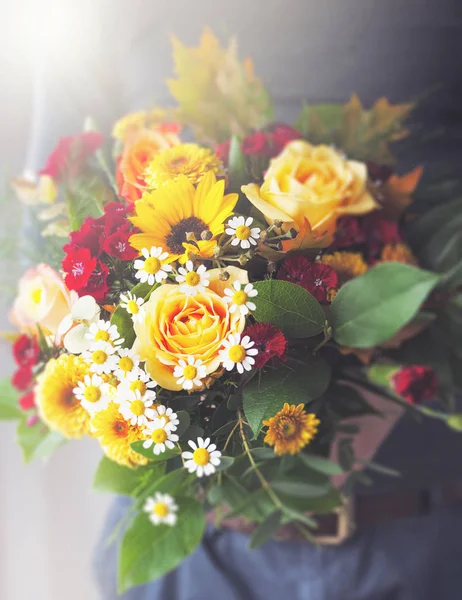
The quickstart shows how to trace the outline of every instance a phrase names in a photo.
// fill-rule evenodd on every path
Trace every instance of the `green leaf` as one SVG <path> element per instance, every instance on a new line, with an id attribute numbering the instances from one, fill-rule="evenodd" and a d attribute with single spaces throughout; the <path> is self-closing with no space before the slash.
<path id="1" fill-rule="evenodd" d="M 121 347 L 128 348 L 132 347 L 136 337 L 133 325 L 133 321 L 131 315 L 126 310 L 119 305 L 111 316 L 111 324 L 116 325 L 120 336 L 125 339 Z M 140 297 L 147 300 L 152 292 L 159 284 L 155 284 L 152 286 L 147 283 L 138 283 L 131 291 L 136 298 Z"/>
<path id="2" fill-rule="evenodd" d="M 282 514 L 280 510 L 276 510 L 269 515 L 256 529 L 251 536 L 249 543 L 249 549 L 255 549 L 263 545 L 274 536 L 281 523 Z"/>
<path id="3" fill-rule="evenodd" d="M 396 374 L 400 369 L 400 365 L 392 364 L 375 364 L 367 369 L 367 376 L 370 381 L 377 385 L 390 388 L 390 381 L 394 374 Z"/>
<path id="4" fill-rule="evenodd" d="M 163 525 L 153 526 L 145 514 L 139 514 L 127 530 L 121 542 L 119 565 L 119 592 L 124 592 L 132 587 L 157 580 L 175 568 L 189 555 L 194 551 L 201 541 L 205 527 L 205 517 L 202 505 L 192 498 L 175 498 L 178 505 L 178 517 L 175 526 Z"/>
<path id="5" fill-rule="evenodd" d="M 179 448 L 175 447 L 171 449 L 166 448 L 165 452 L 158 455 L 155 455 L 153 451 L 153 446 L 147 449 L 143 447 L 144 440 L 139 440 L 132 443 L 131 447 L 134 451 L 148 459 L 154 462 L 161 462 L 166 461 L 174 457 L 178 456 L 181 452 Z"/>
<path id="6" fill-rule="evenodd" d="M 408 235 L 414 249 L 418 252 L 427 243 L 429 239 L 447 223 L 453 220 L 454 216 L 462 214 L 462 198 L 458 198 L 437 206 L 412 222 L 408 228 Z"/>
<path id="7" fill-rule="evenodd" d="M 363 460 L 356 458 L 356 462 L 362 465 L 368 469 L 387 476 L 397 477 L 401 477 L 401 473 L 396 470 L 375 462 Z"/>
<path id="8" fill-rule="evenodd" d="M 283 408 L 284 403 L 296 404 L 309 402 L 321 396 L 328 387 L 330 380 L 330 367 L 321 357 L 313 357 L 309 362 L 304 364 L 294 371 L 290 370 L 283 366 L 263 374 L 261 382 L 256 378 L 252 379 L 244 389 L 244 411 L 247 420 L 256 438 L 261 428 L 262 421 L 273 416 Z"/>
<path id="9" fill-rule="evenodd" d="M 329 486 L 325 484 L 316 484 L 303 481 L 298 481 L 294 479 L 282 479 L 278 480 L 271 481 L 271 486 L 274 490 L 287 496 L 302 498 L 315 498 L 323 496 L 328 492 Z"/>
<path id="10" fill-rule="evenodd" d="M 278 458 L 278 457 L 275 453 L 273 448 L 263 447 L 258 448 L 252 448 L 252 455 L 255 460 L 258 461 L 272 460 Z"/>
<path id="11" fill-rule="evenodd" d="M 99 464 L 93 480 L 93 488 L 99 492 L 106 492 L 130 496 L 135 495 L 139 487 L 148 483 L 150 479 L 156 479 L 162 476 L 164 469 L 163 465 L 152 465 L 145 467 L 130 468 L 116 463 L 104 455 Z"/>
<path id="12" fill-rule="evenodd" d="M 219 466 L 217 467 L 217 471 L 224 471 L 228 469 L 233 465 L 235 460 L 233 457 L 227 456 L 221 456 Z"/>
<path id="13" fill-rule="evenodd" d="M 406 264 L 390 262 L 377 265 L 361 276 L 350 281 L 341 287 L 331 306 L 331 317 L 335 341 L 342 345 L 359 348 L 373 347 L 391 339 L 400 329 L 414 317 L 424 300 L 439 281 L 439 276 Z"/>
<path id="14" fill-rule="evenodd" d="M 240 193 L 241 186 L 248 183 L 248 178 L 245 155 L 241 149 L 242 140 L 239 136 L 233 135 L 231 139 L 228 159 L 229 171 L 229 177 L 228 188 L 230 192 Z"/>
<path id="15" fill-rule="evenodd" d="M 99 218 L 104 212 L 103 207 L 106 203 L 114 199 L 114 196 L 111 189 L 106 186 L 97 176 L 92 179 L 84 179 L 74 180 L 72 189 L 66 189 L 65 197 L 68 209 L 70 226 L 73 231 L 80 229 L 83 222 L 87 217 Z"/>
<path id="16" fill-rule="evenodd" d="M 26 426 L 26 420 L 22 420 L 18 425 L 16 432 L 17 441 L 21 449 L 25 463 L 29 463 L 34 459 L 43 458 L 47 458 L 59 447 L 66 441 L 61 435 L 46 428 L 42 422 L 38 422 L 32 426 Z"/>
<path id="17" fill-rule="evenodd" d="M 312 469 L 328 475 L 338 475 L 344 472 L 340 465 L 324 457 L 316 455 L 310 454 L 300 453 L 298 456 L 304 463 L 306 465 Z"/>
<path id="18" fill-rule="evenodd" d="M 304 513 L 288 507 L 284 506 L 283 508 L 283 512 L 286 517 L 288 517 L 289 521 L 298 521 L 303 523 L 309 527 L 315 529 L 318 527 L 318 523 L 313 519 L 308 516 Z"/>
<path id="19" fill-rule="evenodd" d="M 258 295 L 255 300 L 256 308 L 252 316 L 259 322 L 268 322 L 282 330 L 289 337 L 301 338 L 315 336 L 323 331 L 326 319 L 323 309 L 314 297 L 302 287 L 286 281 L 278 280 L 267 280 L 254 283 L 254 287 L 258 290 Z"/>
<path id="20" fill-rule="evenodd" d="M 18 399 L 19 395 L 17 391 L 11 383 L 10 378 L 5 378 L 0 381 L 0 420 L 14 420 L 23 418 L 23 413 L 18 404 Z"/>
<path id="21" fill-rule="evenodd" d="M 184 410 L 180 410 L 176 412 L 179 422 L 176 431 L 175 429 L 175 434 L 179 436 L 179 437 L 183 436 L 185 432 L 186 432 L 190 425 L 190 416 L 188 412 Z"/>

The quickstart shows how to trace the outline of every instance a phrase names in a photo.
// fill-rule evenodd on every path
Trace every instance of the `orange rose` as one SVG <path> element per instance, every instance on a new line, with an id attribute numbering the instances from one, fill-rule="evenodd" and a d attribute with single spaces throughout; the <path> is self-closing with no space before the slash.
<path id="1" fill-rule="evenodd" d="M 180 143 L 180 140 L 176 134 L 168 131 L 152 130 L 144 129 L 128 137 L 117 165 L 116 179 L 119 190 L 119 194 L 128 202 L 133 203 L 140 199 L 143 193 L 147 188 L 144 176 L 146 168 L 158 152 L 169 148 Z"/>

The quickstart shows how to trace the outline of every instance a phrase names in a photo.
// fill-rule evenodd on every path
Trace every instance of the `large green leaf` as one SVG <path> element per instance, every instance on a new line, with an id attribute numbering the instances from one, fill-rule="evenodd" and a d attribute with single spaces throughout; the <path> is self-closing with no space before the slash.
<path id="1" fill-rule="evenodd" d="M 192 498 L 175 498 L 178 505 L 178 517 L 175 526 L 163 525 L 153 526 L 145 514 L 139 514 L 125 533 L 121 545 L 119 563 L 119 591 L 123 592 L 132 587 L 158 579 L 175 568 L 189 555 L 195 550 L 202 538 L 205 527 L 205 517 L 202 505 Z"/>
<path id="2" fill-rule="evenodd" d="M 407 323 L 412 319 L 427 296 L 439 281 L 439 277 L 434 274 L 406 264 L 391 262 L 377 265 L 361 276 L 346 283 L 339 291 L 332 304 L 330 313 L 335 339 L 341 345 L 362 348 L 373 347 L 390 339 Z"/>
<path id="3" fill-rule="evenodd" d="M 323 331 L 326 319 L 323 309 L 314 297 L 302 287 L 286 281 L 278 280 L 267 280 L 258 282 L 253 285 L 258 291 L 258 295 L 255 300 L 256 308 L 252 316 L 259 322 L 268 322 L 282 330 L 289 337 L 301 338 L 315 336 Z"/>
<path id="4" fill-rule="evenodd" d="M 151 480 L 155 480 L 161 477 L 164 472 L 164 465 L 159 464 L 151 465 L 144 467 L 131 468 L 120 465 L 111 460 L 104 455 L 99 464 L 93 480 L 93 488 L 97 491 L 131 496 L 136 494 L 139 489 Z"/>
<path id="5" fill-rule="evenodd" d="M 263 374 L 261 382 L 255 377 L 244 389 L 244 398 L 243 405 L 246 418 L 255 436 L 257 436 L 262 425 L 262 421 L 273 416 L 283 407 L 284 403 L 296 404 L 309 402 L 321 396 L 328 387 L 330 380 L 330 368 L 324 360 L 318 357 L 313 357 L 310 361 L 300 366 L 295 370 L 289 370 L 285 365 Z"/>
<path id="6" fill-rule="evenodd" d="M 25 463 L 29 463 L 34 459 L 43 458 L 47 458 L 59 447 L 65 442 L 64 438 L 56 432 L 51 431 L 40 421 L 32 426 L 27 426 L 25 419 L 18 424 L 16 434 L 18 443 L 21 449 Z"/>
<path id="7" fill-rule="evenodd" d="M 22 418 L 23 414 L 18 404 L 18 399 L 19 395 L 17 390 L 13 387 L 9 378 L 0 379 L 0 420 L 14 420 Z"/>

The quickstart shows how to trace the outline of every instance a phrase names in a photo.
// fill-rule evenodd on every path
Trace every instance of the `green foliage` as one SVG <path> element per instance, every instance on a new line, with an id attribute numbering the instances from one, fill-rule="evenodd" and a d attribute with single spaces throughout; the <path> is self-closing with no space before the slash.
<path id="1" fill-rule="evenodd" d="M 99 177 L 95 176 L 92 178 L 87 178 L 78 180 L 74 180 L 72 188 L 68 188 L 65 193 L 65 198 L 68 209 L 70 226 L 72 231 L 79 230 L 86 217 L 99 218 L 103 213 L 105 204 L 114 199 L 113 191 L 106 186 Z"/>
<path id="2" fill-rule="evenodd" d="M 342 468 L 336 463 L 324 457 L 312 454 L 302 453 L 298 456 L 303 463 L 310 468 L 325 474 L 328 475 L 338 475 L 344 472 Z"/>
<path id="3" fill-rule="evenodd" d="M 14 420 L 23 418 L 23 414 L 18 404 L 19 395 L 17 390 L 13 387 L 9 378 L 0 379 L 0 420 Z"/>
<path id="4" fill-rule="evenodd" d="M 439 276 L 409 265 L 391 262 L 377 265 L 371 269 L 364 275 L 348 282 L 340 289 L 331 306 L 330 315 L 334 333 L 334 338 L 339 344 L 357 348 L 373 347 L 391 339 L 402 327 L 412 319 L 427 296 L 439 281 Z"/>
<path id="5" fill-rule="evenodd" d="M 300 286 L 281 280 L 267 280 L 254 283 L 254 287 L 259 291 L 256 300 L 256 309 L 253 314 L 254 318 L 259 322 L 268 322 L 282 330 L 289 337 L 301 338 L 314 336 L 322 332 L 327 321 L 322 307 L 312 295 Z"/>
<path id="6" fill-rule="evenodd" d="M 131 448 L 136 452 L 147 458 L 152 461 L 159 462 L 164 462 L 179 455 L 180 453 L 180 449 L 176 447 L 172 449 L 167 449 L 162 453 L 156 456 L 153 452 L 153 446 L 147 449 L 143 447 L 143 441 L 139 440 L 131 444 Z"/>
<path id="7" fill-rule="evenodd" d="M 155 480 L 161 477 L 164 472 L 164 465 L 158 464 L 151 464 L 145 467 L 130 468 L 116 463 L 104 455 L 99 464 L 93 480 L 93 488 L 99 492 L 105 492 L 130 496 L 136 496 L 140 488 L 146 486 L 151 480 Z"/>
<path id="8" fill-rule="evenodd" d="M 246 418 L 255 436 L 257 436 L 262 426 L 262 421 L 275 415 L 283 406 L 286 402 L 290 404 L 307 403 L 321 396 L 328 387 L 330 380 L 330 366 L 321 358 L 313 357 L 309 362 L 297 365 L 297 370 L 290 370 L 285 366 L 263 373 L 261 382 L 255 377 L 244 389 L 244 400 L 243 405 Z"/>
<path id="9" fill-rule="evenodd" d="M 126 310 L 119 305 L 111 316 L 111 324 L 116 325 L 120 336 L 125 339 L 122 347 L 127 348 L 131 348 L 135 340 L 135 334 L 132 317 Z M 155 284 L 152 286 L 147 283 L 140 283 L 132 288 L 131 292 L 136 298 L 140 297 L 147 300 L 152 292 L 160 284 Z"/>
<path id="10" fill-rule="evenodd" d="M 250 549 L 256 549 L 264 544 L 273 537 L 281 523 L 282 513 L 280 510 L 276 510 L 266 517 L 259 525 L 253 533 L 248 544 Z"/>
<path id="11" fill-rule="evenodd" d="M 390 387 L 390 381 L 394 374 L 400 369 L 400 365 L 390 364 L 374 364 L 367 369 L 367 373 L 368 379 L 378 386 Z"/>
<path id="12" fill-rule="evenodd" d="M 22 452 L 24 462 L 28 463 L 35 459 L 45 459 L 52 455 L 56 449 L 62 445 L 66 440 L 56 432 L 51 431 L 40 421 L 31 426 L 26 426 L 26 421 L 24 418 L 18 425 L 16 433 L 17 440 Z"/>

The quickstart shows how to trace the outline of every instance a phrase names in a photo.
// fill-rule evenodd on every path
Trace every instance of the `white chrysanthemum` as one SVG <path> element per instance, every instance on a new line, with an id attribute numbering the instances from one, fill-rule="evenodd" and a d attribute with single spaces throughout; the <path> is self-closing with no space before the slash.
<path id="1" fill-rule="evenodd" d="M 110 321 L 98 320 L 97 322 L 91 324 L 88 331 L 85 335 L 85 338 L 89 340 L 91 344 L 102 341 L 116 346 L 121 345 L 125 340 L 121 338 L 116 325 L 110 323 Z"/>
<path id="2" fill-rule="evenodd" d="M 205 266 L 206 265 L 200 265 L 195 271 L 193 262 L 189 260 L 186 262 L 185 267 L 180 267 L 178 270 L 179 274 L 176 278 L 176 281 L 180 284 L 180 291 L 187 295 L 192 295 L 205 292 L 205 288 L 209 285 L 209 275 Z"/>
<path id="3" fill-rule="evenodd" d="M 203 385 L 203 380 L 207 375 L 205 366 L 200 359 L 195 360 L 193 356 L 189 356 L 187 362 L 182 359 L 178 362 L 180 363 L 174 368 L 173 377 L 178 378 L 176 384 L 181 385 L 184 390 L 191 390 L 194 388 L 201 388 Z"/>
<path id="4" fill-rule="evenodd" d="M 139 371 L 140 357 L 131 349 L 120 349 L 118 352 L 117 363 L 114 369 L 114 372 L 118 379 L 122 381 L 126 379 L 133 380 L 138 378 Z"/>
<path id="5" fill-rule="evenodd" d="M 198 477 L 209 476 L 215 472 L 220 463 L 221 452 L 216 449 L 216 444 L 210 444 L 210 438 L 203 439 L 200 436 L 197 440 L 197 444 L 190 440 L 188 443 L 194 452 L 187 451 L 183 452 L 182 456 L 185 468 L 191 473 L 196 472 Z"/>
<path id="6" fill-rule="evenodd" d="M 222 364 L 226 370 L 231 371 L 235 366 L 239 373 L 243 374 L 245 370 L 250 371 L 255 363 L 255 359 L 253 357 L 258 354 L 258 350 L 253 347 L 255 343 L 251 341 L 249 336 L 245 336 L 241 339 L 240 334 L 230 334 L 227 339 L 223 342 L 223 350 L 220 351 L 220 356 Z"/>
<path id="7" fill-rule="evenodd" d="M 130 291 L 125 294 L 120 294 L 120 306 L 126 310 L 131 316 L 134 323 L 141 322 L 144 318 L 144 299 L 140 297 L 137 297 L 130 292 Z"/>
<path id="8" fill-rule="evenodd" d="M 170 408 L 168 408 L 163 405 L 158 405 L 155 409 L 155 418 L 158 419 L 164 423 L 166 428 L 167 428 L 171 431 L 175 431 L 179 424 L 179 420 L 177 414 Z"/>
<path id="9" fill-rule="evenodd" d="M 224 300 L 230 303 L 230 313 L 245 316 L 256 309 L 256 305 L 249 299 L 257 296 L 258 292 L 251 283 L 246 283 L 242 290 L 242 285 L 239 281 L 235 281 L 232 288 L 226 288 L 224 291 Z"/>
<path id="10" fill-rule="evenodd" d="M 164 525 L 174 526 L 177 520 L 177 515 L 178 507 L 172 496 L 158 492 L 157 491 L 153 497 L 148 497 L 145 502 L 143 509 L 148 515 L 151 522 L 155 525 L 166 524 Z"/>
<path id="11" fill-rule="evenodd" d="M 261 233 L 260 228 L 256 227 L 251 228 L 254 219 L 251 217 L 236 216 L 227 221 L 227 227 L 225 230 L 227 234 L 235 237 L 231 242 L 231 246 L 239 246 L 243 249 L 248 250 L 252 245 L 256 245 Z"/>
<path id="12" fill-rule="evenodd" d="M 165 421 L 157 418 L 156 420 L 147 422 L 147 427 L 142 433 L 151 437 L 143 442 L 143 448 L 148 449 L 152 447 L 154 455 L 158 455 L 165 452 L 168 449 L 173 449 L 175 445 L 179 440 L 179 436 L 175 434 Z"/>
<path id="13" fill-rule="evenodd" d="M 128 399 L 130 392 L 138 391 L 143 400 L 148 399 L 154 401 L 156 398 L 156 393 L 153 389 L 157 386 L 157 382 L 151 380 L 148 374 L 143 369 L 139 369 L 136 378 L 131 377 L 123 379 L 118 386 L 117 391 L 117 399 L 116 401 L 120 403 Z"/>
<path id="14" fill-rule="evenodd" d="M 114 371 L 118 362 L 118 356 L 115 348 L 111 343 L 100 341 L 91 345 L 90 349 L 86 351 L 82 354 L 83 358 L 90 364 L 90 370 L 95 373 L 100 374 L 108 374 Z"/>
<path id="15" fill-rule="evenodd" d="M 110 395 L 109 384 L 104 382 L 100 376 L 96 374 L 85 375 L 84 380 L 79 382 L 73 391 L 76 397 L 84 408 L 92 415 L 106 408 L 110 400 Z"/>
<path id="16" fill-rule="evenodd" d="M 165 262 L 169 255 L 160 247 L 155 247 L 153 246 L 150 251 L 146 248 L 142 249 L 141 253 L 145 260 L 137 259 L 134 262 L 134 267 L 137 271 L 135 277 L 143 283 L 147 282 L 150 285 L 154 285 L 155 282 L 160 283 L 167 278 L 169 273 L 173 270 L 171 264 L 166 264 Z"/>
<path id="17" fill-rule="evenodd" d="M 131 425 L 146 426 L 150 420 L 153 420 L 155 416 L 155 410 L 152 408 L 154 400 L 143 398 L 138 390 L 129 392 L 128 398 L 119 404 L 119 411 L 127 421 L 131 422 Z"/>

